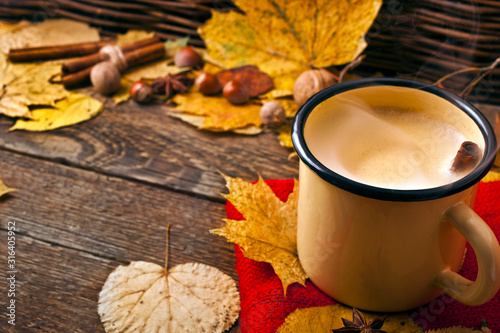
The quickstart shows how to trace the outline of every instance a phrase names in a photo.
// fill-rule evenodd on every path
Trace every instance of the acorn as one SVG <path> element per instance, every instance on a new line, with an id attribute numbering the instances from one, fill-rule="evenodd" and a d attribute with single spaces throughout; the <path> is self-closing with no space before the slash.
<path id="1" fill-rule="evenodd" d="M 221 92 L 222 87 L 216 75 L 210 73 L 204 72 L 197 77 L 194 83 L 195 88 L 199 91 L 204 95 L 208 96 L 217 94 Z"/>
<path id="2" fill-rule="evenodd" d="M 226 83 L 223 89 L 223 94 L 226 99 L 232 104 L 237 105 L 243 104 L 249 101 L 250 97 L 247 87 L 238 80 L 234 79 Z"/>
<path id="3" fill-rule="evenodd" d="M 197 65 L 201 62 L 202 58 L 201 55 L 192 47 L 190 46 L 186 46 L 182 48 L 175 54 L 174 61 L 175 66 L 180 67 L 193 67 Z"/>

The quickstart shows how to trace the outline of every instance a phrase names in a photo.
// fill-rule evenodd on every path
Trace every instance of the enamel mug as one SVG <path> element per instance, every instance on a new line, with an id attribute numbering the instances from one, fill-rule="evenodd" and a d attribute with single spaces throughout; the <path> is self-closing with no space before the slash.
<path id="1" fill-rule="evenodd" d="M 472 105 L 455 95 L 435 86 L 411 80 L 377 78 L 352 81 L 330 87 L 314 95 L 299 110 L 292 125 L 292 141 L 300 159 L 297 242 L 299 259 L 310 280 L 320 289 L 341 303 L 364 310 L 386 312 L 409 310 L 430 302 L 444 292 L 465 305 L 478 305 L 489 301 L 500 289 L 500 248 L 498 240 L 484 221 L 472 210 L 479 182 L 487 173 L 494 162 L 497 146 L 494 132 L 486 118 Z M 320 157 L 314 155 L 308 139 L 317 130 L 316 126 L 328 126 L 328 112 L 335 112 L 336 98 L 359 98 L 371 106 L 389 108 L 406 108 L 428 112 L 470 136 L 484 148 L 483 156 L 477 167 L 461 179 L 437 187 L 417 189 L 393 189 L 370 185 L 350 179 L 325 166 Z M 478 274 L 475 281 L 471 281 L 458 274 L 463 261 L 467 241 L 472 246 L 478 263 Z M 336 142 L 319 143 L 332 145 Z"/>

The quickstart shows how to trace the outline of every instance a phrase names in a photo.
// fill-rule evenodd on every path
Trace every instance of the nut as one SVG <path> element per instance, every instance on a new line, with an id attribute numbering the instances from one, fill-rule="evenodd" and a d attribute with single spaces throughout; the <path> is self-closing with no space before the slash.
<path id="1" fill-rule="evenodd" d="M 297 78 L 294 84 L 293 89 L 293 95 L 295 100 L 299 107 L 305 103 L 309 97 L 322 90 L 337 83 L 336 77 L 331 73 L 325 69 L 312 69 L 304 72 Z"/>
<path id="2" fill-rule="evenodd" d="M 91 69 L 90 76 L 91 81 L 94 88 L 99 92 L 106 95 L 116 92 L 120 88 L 121 84 L 121 76 L 120 72 L 115 64 L 110 61 L 105 61 L 97 64 Z"/>
<path id="3" fill-rule="evenodd" d="M 204 95 L 214 95 L 220 93 L 222 89 L 222 87 L 216 75 L 210 73 L 204 72 L 197 77 L 194 83 L 196 89 Z"/>
<path id="4" fill-rule="evenodd" d="M 193 47 L 189 46 L 186 46 L 182 48 L 175 54 L 174 60 L 174 64 L 178 67 L 193 67 L 197 65 L 201 62 L 202 59 L 200 55 Z"/>
<path id="5" fill-rule="evenodd" d="M 260 110 L 260 116 L 262 123 L 266 126 L 273 127 L 277 127 L 281 126 L 284 122 L 286 118 L 286 113 L 284 108 L 279 102 L 275 101 L 270 101 L 265 103 L 264 103 Z"/>
<path id="6" fill-rule="evenodd" d="M 154 92 L 152 87 L 144 82 L 145 81 L 140 80 L 140 81 L 135 82 L 130 86 L 129 90 L 129 94 L 132 99 L 136 102 L 142 104 L 151 101 L 154 96 Z"/>
<path id="7" fill-rule="evenodd" d="M 227 82 L 223 89 L 223 94 L 226 99 L 231 103 L 235 105 L 243 104 L 247 102 L 250 98 L 249 93 L 247 87 L 237 80 L 232 80 Z"/>

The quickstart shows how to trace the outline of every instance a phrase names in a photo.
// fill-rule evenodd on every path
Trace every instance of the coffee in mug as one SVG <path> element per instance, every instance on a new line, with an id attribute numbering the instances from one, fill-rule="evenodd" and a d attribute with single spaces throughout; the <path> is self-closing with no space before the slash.
<path id="1" fill-rule="evenodd" d="M 292 126 L 292 141 L 300 158 L 297 243 L 299 259 L 306 273 L 316 286 L 338 301 L 357 308 L 374 311 L 401 311 L 414 308 L 429 302 L 444 292 L 466 305 L 476 305 L 488 302 L 500 289 L 500 247 L 497 239 L 485 222 L 472 211 L 480 179 L 489 171 L 495 158 L 497 147 L 494 131 L 484 116 L 472 105 L 446 90 L 417 81 L 381 78 L 352 81 L 330 87 L 313 96 L 299 109 Z M 477 145 L 477 165 L 467 170 L 452 167 L 458 150 L 464 142 Z M 464 257 L 466 240 L 472 245 L 478 262 L 478 275 L 475 281 L 469 281 L 458 273 Z"/>

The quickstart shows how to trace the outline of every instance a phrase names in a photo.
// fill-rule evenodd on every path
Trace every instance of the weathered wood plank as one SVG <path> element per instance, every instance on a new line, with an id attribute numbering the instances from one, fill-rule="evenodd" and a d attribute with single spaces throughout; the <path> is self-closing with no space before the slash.
<path id="1" fill-rule="evenodd" d="M 12 119 L 0 118 L 0 146 L 17 152 L 46 158 L 104 173 L 161 185 L 174 190 L 206 196 L 216 200 L 221 200 L 219 193 L 224 190 L 224 183 L 218 171 L 234 176 L 238 176 L 250 181 L 257 179 L 258 174 L 265 178 L 292 178 L 298 176 L 298 161 L 287 159 L 291 151 L 280 146 L 275 134 L 267 133 L 252 137 L 233 134 L 200 131 L 191 126 L 167 115 L 167 108 L 162 105 L 140 106 L 131 101 L 114 107 L 111 101 L 108 107 L 96 118 L 82 124 L 45 133 L 29 133 L 20 131 L 6 132 L 12 124 Z"/>
<path id="2" fill-rule="evenodd" d="M 237 278 L 234 268 L 234 249 L 232 244 L 226 242 L 224 238 L 210 234 L 208 230 L 224 225 L 225 210 L 222 204 L 166 190 L 161 188 L 83 170 L 8 152 L 1 152 L 0 157 L 1 176 L 5 183 L 19 190 L 0 200 L 0 221 L 16 221 L 21 234 L 40 240 L 122 262 L 137 260 L 143 260 L 161 263 L 165 255 L 166 225 L 171 224 L 171 234 L 170 263 L 174 265 L 187 262 L 196 261 L 215 266 L 231 276 Z"/>
<path id="3" fill-rule="evenodd" d="M 2 304 L 2 322 L 0 326 L 6 328 L 1 331 L 18 332 L 72 332 L 77 333 L 104 332 L 97 311 L 98 296 L 102 286 L 107 277 L 120 263 L 88 253 L 50 244 L 25 235 L 16 235 L 16 268 L 13 298 L 7 295 L 7 277 L 11 276 L 4 270 L 0 270 L 0 278 L 2 285 L 2 290 L 5 294 L 0 297 Z M 15 327 L 7 324 L 7 304 L 12 298 L 15 302 Z M 7 253 L 7 232 L 3 230 L 0 233 L 0 253 Z M 240 331 L 237 323 L 229 332 L 235 333 Z"/>

